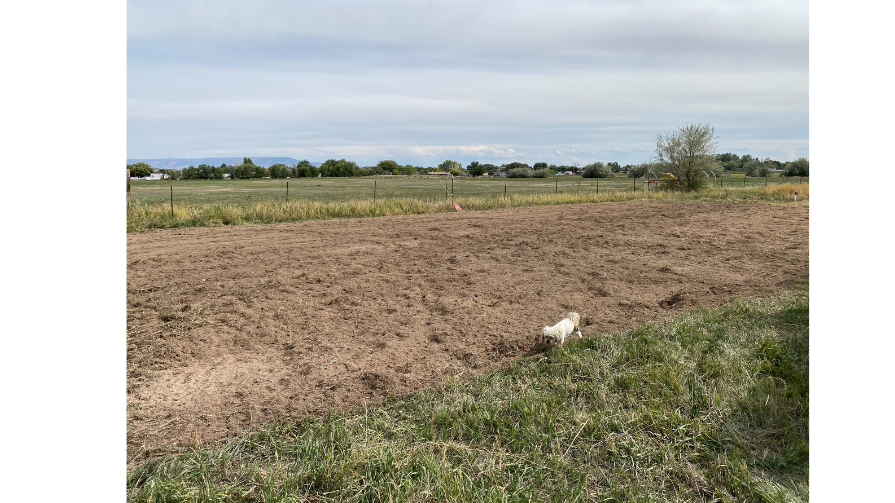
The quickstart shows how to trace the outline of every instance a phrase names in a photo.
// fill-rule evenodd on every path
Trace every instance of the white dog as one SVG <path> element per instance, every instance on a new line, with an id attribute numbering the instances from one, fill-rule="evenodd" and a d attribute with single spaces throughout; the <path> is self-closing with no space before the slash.
<path id="1" fill-rule="evenodd" d="M 544 344 L 553 346 L 562 345 L 573 336 L 577 338 L 583 337 L 579 329 L 580 319 L 579 313 L 574 312 L 569 312 L 563 320 L 551 327 L 543 327 L 541 334 L 535 337 L 535 342 L 539 344 Z"/>

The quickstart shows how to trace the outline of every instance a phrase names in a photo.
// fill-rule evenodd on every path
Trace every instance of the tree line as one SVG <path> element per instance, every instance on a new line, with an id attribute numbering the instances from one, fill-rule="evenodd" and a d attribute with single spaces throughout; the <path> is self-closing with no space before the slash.
<path id="1" fill-rule="evenodd" d="M 678 178 L 683 164 L 689 163 L 683 174 L 684 183 L 699 185 L 695 173 L 702 175 L 732 171 L 745 172 L 747 176 L 758 177 L 766 176 L 772 171 L 781 171 L 784 176 L 809 176 L 809 163 L 805 157 L 786 163 L 767 158 L 763 160 L 747 154 L 742 156 L 732 153 L 715 154 L 712 126 L 706 125 L 684 126 L 680 131 L 658 136 L 656 157 L 647 162 L 622 166 L 616 162 L 596 162 L 585 165 L 559 165 L 536 162 L 531 166 L 520 161 L 497 165 L 473 161 L 465 167 L 458 161 L 446 160 L 435 167 L 401 165 L 393 160 L 382 160 L 373 166 L 361 167 L 353 161 L 329 159 L 317 167 L 307 160 L 302 160 L 292 166 L 280 163 L 265 167 L 255 165 L 251 159 L 245 156 L 241 164 L 215 166 L 202 164 L 181 169 L 154 170 L 149 164 L 141 162 L 126 165 L 134 177 L 147 177 L 157 170 L 171 179 L 232 179 L 334 177 L 355 177 L 375 175 L 414 175 L 436 171 L 447 172 L 455 176 L 491 176 L 504 171 L 509 178 L 546 178 L 559 173 L 573 172 L 587 178 L 610 178 L 621 172 L 631 178 L 658 177 L 670 172 Z M 676 151 L 681 149 L 688 150 L 684 155 Z"/>

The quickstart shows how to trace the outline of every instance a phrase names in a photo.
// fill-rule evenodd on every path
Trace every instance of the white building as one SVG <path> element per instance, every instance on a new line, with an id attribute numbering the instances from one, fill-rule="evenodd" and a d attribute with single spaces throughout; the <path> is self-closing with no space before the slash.
<path id="1" fill-rule="evenodd" d="M 162 173 L 152 173 L 150 176 L 141 178 L 139 177 L 130 177 L 131 180 L 161 180 L 166 179 L 166 175 Z"/>

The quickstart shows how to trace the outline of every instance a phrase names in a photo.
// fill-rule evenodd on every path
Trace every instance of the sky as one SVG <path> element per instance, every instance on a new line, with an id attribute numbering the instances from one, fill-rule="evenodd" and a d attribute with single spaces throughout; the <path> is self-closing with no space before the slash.
<path id="1" fill-rule="evenodd" d="M 449 158 L 460 162 L 582 164 L 598 161 L 632 164 L 648 161 L 655 153 L 656 136 L 694 122 L 714 125 L 718 150 L 788 161 L 809 156 L 808 1 L 590 1 L 586 2 L 468 1 L 152 1 L 132 0 L 127 3 L 127 158 L 285 156 L 314 161 L 345 158 L 366 166 L 388 158 L 403 164 L 434 166 Z"/>

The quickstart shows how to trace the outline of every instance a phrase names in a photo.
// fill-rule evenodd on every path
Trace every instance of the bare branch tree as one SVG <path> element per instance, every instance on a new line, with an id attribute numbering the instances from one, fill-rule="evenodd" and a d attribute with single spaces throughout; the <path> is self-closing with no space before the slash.
<path id="1" fill-rule="evenodd" d="M 686 190 L 697 190 L 706 184 L 703 171 L 716 168 L 717 162 L 714 157 L 717 144 L 714 137 L 714 128 L 708 124 L 689 124 L 679 128 L 677 132 L 668 132 L 658 135 L 655 162 L 659 164 L 663 170 L 674 175 L 677 179 L 679 185 Z"/>

